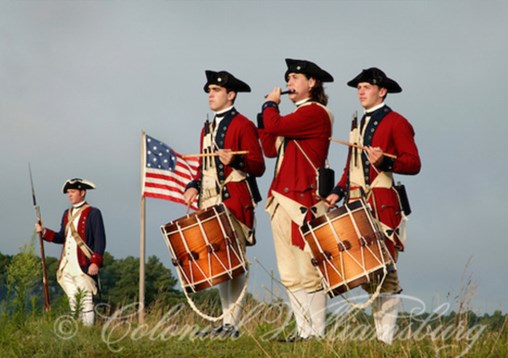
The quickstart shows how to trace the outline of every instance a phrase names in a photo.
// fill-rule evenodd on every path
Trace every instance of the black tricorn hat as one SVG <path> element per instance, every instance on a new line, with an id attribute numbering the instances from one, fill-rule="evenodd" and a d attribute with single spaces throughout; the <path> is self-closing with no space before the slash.
<path id="1" fill-rule="evenodd" d="M 386 88 L 388 93 L 398 93 L 402 92 L 402 89 L 397 82 L 387 77 L 385 73 L 381 70 L 377 68 L 373 67 L 368 69 L 365 69 L 358 75 L 353 79 L 347 83 L 348 86 L 356 88 L 358 83 L 365 82 L 384 88 Z"/>
<path id="2" fill-rule="evenodd" d="M 72 189 L 85 190 L 94 189 L 96 188 L 95 184 L 85 179 L 78 178 L 74 178 L 72 179 L 68 179 L 64 184 L 62 188 L 63 193 L 67 193 L 68 189 Z"/>
<path id="3" fill-rule="evenodd" d="M 333 82 L 334 80 L 332 76 L 327 72 L 312 62 L 304 60 L 292 59 L 286 58 L 285 60 L 288 68 L 286 72 L 284 78 L 287 83 L 289 73 L 301 73 L 313 78 L 314 78 L 323 82 Z"/>
<path id="4" fill-rule="evenodd" d="M 225 88 L 232 91 L 239 92 L 250 92 L 251 89 L 248 84 L 236 78 L 231 74 L 226 71 L 221 71 L 217 72 L 209 70 L 206 70 L 205 73 L 207 78 L 207 82 L 204 86 L 204 91 L 208 93 L 209 91 L 208 85 L 217 85 Z"/>

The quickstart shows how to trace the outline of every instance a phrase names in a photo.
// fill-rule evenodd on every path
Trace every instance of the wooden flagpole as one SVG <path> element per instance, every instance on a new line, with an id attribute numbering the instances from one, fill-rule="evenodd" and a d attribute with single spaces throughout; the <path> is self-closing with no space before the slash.
<path id="1" fill-rule="evenodd" d="M 141 192 L 140 215 L 140 252 L 139 275 L 139 305 L 138 320 L 139 324 L 144 324 L 145 286 L 145 236 L 146 232 L 145 225 L 145 197 L 143 192 L 144 188 L 145 177 L 146 143 L 146 135 L 144 129 L 142 132 L 141 157 Z"/>

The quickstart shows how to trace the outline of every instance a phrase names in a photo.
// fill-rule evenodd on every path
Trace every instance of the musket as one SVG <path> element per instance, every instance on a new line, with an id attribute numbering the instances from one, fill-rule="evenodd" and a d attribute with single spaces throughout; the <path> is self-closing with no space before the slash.
<path id="1" fill-rule="evenodd" d="M 43 238 L 43 232 L 38 233 L 39 238 L 41 257 L 42 266 L 43 272 L 43 283 L 45 300 L 44 303 L 44 310 L 47 312 L 51 310 L 48 285 L 46 265 L 45 258 Z M 29 170 L 31 186 L 32 193 L 33 203 L 35 210 L 37 221 L 39 225 L 42 225 L 42 221 L 41 217 L 40 208 L 37 204 L 31 169 L 29 162 Z"/>

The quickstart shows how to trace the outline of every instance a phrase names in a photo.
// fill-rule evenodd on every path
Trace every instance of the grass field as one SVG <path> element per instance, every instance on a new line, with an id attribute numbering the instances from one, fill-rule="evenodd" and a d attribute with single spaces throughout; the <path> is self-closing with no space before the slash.
<path id="1" fill-rule="evenodd" d="M 388 346 L 376 341 L 371 317 L 362 311 L 346 313 L 342 315 L 329 314 L 326 339 L 292 343 L 284 343 L 277 341 L 291 334 L 294 324 L 285 305 L 281 302 L 270 305 L 250 300 L 246 305 L 240 337 L 236 339 L 202 338 L 195 333 L 211 326 L 209 322 L 202 320 L 184 303 L 169 307 L 156 306 L 147 311 L 144 325 L 137 324 L 137 306 L 133 304 L 112 312 L 99 307 L 101 313 L 93 327 L 84 327 L 73 317 L 69 315 L 66 306 L 62 304 L 46 314 L 34 310 L 23 314 L 3 315 L 0 319 L 0 357 L 7 357 L 461 357 L 508 357 L 507 314 L 500 325 L 494 327 L 484 323 L 469 323 L 467 313 L 445 318 L 428 314 L 421 317 L 401 314 L 398 324 L 399 330 L 393 345 Z"/>
<path id="2" fill-rule="evenodd" d="M 452 304 L 443 304 L 429 311 L 423 302 L 414 297 L 400 295 L 404 303 L 397 322 L 397 329 L 393 345 L 386 345 L 377 341 L 373 321 L 368 310 L 352 309 L 352 298 L 330 300 L 327 307 L 327 331 L 324 339 L 292 343 L 280 342 L 294 333 L 294 322 L 290 311 L 282 299 L 274 295 L 270 303 L 257 301 L 248 293 L 243 310 L 240 328 L 241 334 L 238 339 L 204 338 L 198 334 L 217 325 L 200 317 L 180 295 L 169 296 L 155 295 L 152 305 L 146 309 L 144 323 L 139 323 L 139 306 L 120 296 L 116 308 L 100 304 L 96 308 L 96 324 L 87 328 L 69 313 L 67 298 L 63 295 L 53 296 L 52 309 L 49 313 L 42 313 L 42 291 L 37 284 L 40 264 L 34 254 L 33 244 L 14 257 L 7 267 L 6 289 L 0 302 L 0 358 L 7 357 L 508 357 L 508 315 L 498 311 L 478 317 L 472 310 L 470 301 L 475 289 L 468 280 Z M 217 289 L 196 293 L 196 303 L 203 312 L 216 317 L 220 312 Z M 354 295 L 355 299 L 363 300 L 362 296 Z M 457 312 L 450 309 L 457 306 Z"/>

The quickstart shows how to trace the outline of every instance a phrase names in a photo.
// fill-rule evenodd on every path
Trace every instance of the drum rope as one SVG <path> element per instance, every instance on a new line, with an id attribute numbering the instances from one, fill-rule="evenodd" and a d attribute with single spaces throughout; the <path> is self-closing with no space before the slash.
<path id="1" fill-rule="evenodd" d="M 238 241 L 236 231 L 232 221 L 231 222 L 230 214 L 226 206 L 222 205 L 224 210 L 224 214 L 227 218 L 234 236 L 235 240 Z M 224 238 L 229 240 L 231 244 L 231 239 L 226 230 L 221 220 L 220 215 L 216 212 L 216 208 L 213 208 L 217 216 L 217 220 L 221 229 Z M 234 249 L 232 250 L 235 255 L 237 259 L 241 264 L 245 271 L 247 270 L 244 259 L 238 255 Z M 231 258 L 230 245 L 226 245 L 226 251 L 228 259 L 228 264 L 232 267 Z M 233 278 L 232 274 L 233 274 L 234 269 L 229 270 L 221 263 L 221 264 L 231 279 Z M 216 257 L 220 262 L 220 260 L 216 255 Z"/>
<path id="2" fill-rule="evenodd" d="M 164 238 L 167 246 L 171 254 L 175 261 L 176 265 L 176 270 L 179 277 L 182 288 L 185 290 L 184 283 L 184 282 L 193 282 L 185 273 L 180 264 L 178 260 L 178 257 L 169 239 L 168 234 L 164 227 L 163 228 L 164 234 Z M 180 235 L 183 243 L 186 248 L 187 252 L 189 252 L 185 241 L 185 237 L 183 236 L 183 232 L 182 232 L 180 227 L 177 222 L 176 224 L 177 228 Z M 182 274 L 184 275 L 185 279 L 185 281 L 182 278 Z M 191 287 L 194 292 L 195 292 L 193 287 Z"/>
<path id="3" fill-rule="evenodd" d="M 324 264 L 322 268 L 326 271 L 326 275 L 321 272 L 321 270 L 318 270 L 322 277 L 322 281 L 324 285 L 327 289 L 325 290 L 327 291 L 331 290 L 331 286 L 329 284 L 330 278 L 328 272 L 328 265 Z M 314 242 L 318 248 L 324 260 L 322 261 L 329 261 L 329 260 L 317 238 L 313 229 L 313 228 L 309 227 L 312 237 L 314 240 Z M 332 263 L 331 265 L 332 269 L 341 277 L 344 282 L 344 278 L 341 274 Z M 328 218 L 327 216 L 327 220 L 329 220 Z"/>
<path id="4" fill-rule="evenodd" d="M 216 322 L 224 318 L 225 315 L 242 301 L 246 293 L 249 279 L 249 269 L 246 272 L 246 279 L 245 284 L 237 300 L 230 308 L 225 311 L 219 316 L 215 317 L 208 315 L 200 310 L 195 304 L 191 297 L 190 297 L 184 288 L 184 293 L 188 303 L 195 313 L 196 313 L 204 319 L 212 322 Z"/>
<path id="5" fill-rule="evenodd" d="M 193 267 L 196 267 L 203 277 L 207 277 L 206 273 L 205 273 L 201 267 L 197 262 L 197 259 L 191 254 L 192 252 L 189 247 L 187 243 L 186 239 L 180 226 L 177 222 L 176 224 L 182 239 L 182 243 L 184 244 L 186 251 L 189 255 L 190 259 L 189 264 L 189 269 L 191 276 L 190 281 L 188 280 L 187 282 L 194 282 Z M 197 216 L 197 223 L 203 235 L 203 228 L 201 222 Z M 208 243 L 207 238 L 205 233 L 204 238 L 205 242 Z M 207 279 L 206 280 L 210 285 L 212 284 L 211 280 Z M 192 284 L 191 289 L 196 292 Z M 189 226 L 190 228 L 196 224 Z M 207 263 L 210 265 L 210 262 Z"/>
<path id="6" fill-rule="evenodd" d="M 336 273 L 340 276 L 343 282 L 347 285 L 345 276 L 345 272 L 343 262 L 344 262 L 343 257 L 343 251 L 345 250 L 339 250 L 341 266 L 342 273 L 334 266 L 336 265 L 331 264 L 331 266 Z M 338 244 L 340 243 L 341 247 L 343 247 L 344 246 L 339 236 L 328 215 L 326 215 L 327 222 L 328 226 L 332 229 L 332 232 L 335 239 Z"/>
<path id="7" fill-rule="evenodd" d="M 348 282 L 358 277 L 365 277 L 370 280 L 369 275 L 369 271 L 366 271 L 365 258 L 363 250 L 361 250 L 361 261 L 363 262 L 358 261 L 356 257 L 347 250 L 345 250 L 346 253 L 351 260 L 357 265 L 362 268 L 364 273 L 362 275 L 352 278 L 348 281 L 339 272 L 339 276 L 343 277 L 344 284 L 349 291 L 350 289 Z M 351 210 L 347 204 L 344 206 L 346 210 L 351 223 L 353 226 L 357 236 L 360 241 L 364 238 L 356 222 L 353 211 Z M 335 238 L 337 242 L 341 242 L 340 238 L 333 225 L 329 217 L 327 215 L 327 222 L 333 229 L 333 233 Z M 345 271 L 345 261 L 343 257 L 345 252 L 341 251 L 340 256 L 341 268 L 344 273 Z M 367 248 L 375 258 L 374 253 L 367 247 Z M 367 210 L 364 205 L 363 207 L 364 211 Z M 336 271 L 334 266 L 333 266 Z"/>
<path id="8" fill-rule="evenodd" d="M 380 261 L 367 244 L 367 249 L 378 263 L 386 266 L 387 264 L 384 253 L 388 252 L 384 243 L 384 241 L 382 241 L 382 246 L 381 244 L 377 234 L 379 233 L 379 234 L 383 235 L 381 230 L 373 220 L 373 219 L 370 215 L 366 215 L 371 227 L 374 232 L 376 237 L 376 241 L 381 259 Z M 364 201 L 365 200 L 360 200 L 363 208 L 367 213 L 369 209 Z M 382 237 L 381 240 L 385 240 Z M 390 257 L 391 259 L 391 255 L 388 253 Z M 385 249 L 383 252 L 383 248 Z"/>
<path id="9" fill-rule="evenodd" d="M 365 245 L 365 239 L 357 225 L 354 215 L 352 211 L 347 204 L 344 206 L 348 214 L 348 215 L 356 233 L 357 237 L 360 242 L 360 247 L 364 247 L 361 245 L 362 241 Z M 361 259 L 362 263 L 360 265 L 363 269 L 365 276 L 368 276 L 368 273 L 365 268 L 365 257 L 363 249 L 361 251 Z"/>
<path id="10" fill-rule="evenodd" d="M 364 309 L 372 304 L 373 301 L 378 297 L 380 293 L 385 279 L 388 273 L 386 265 L 383 265 L 383 276 L 376 289 L 376 290 L 367 301 L 362 304 L 357 304 L 353 303 L 349 300 L 343 294 L 342 296 L 344 300 L 350 304 L 353 308 L 360 309 Z M 351 211 L 346 204 L 345 207 L 350 217 L 356 231 L 359 239 L 363 238 L 355 221 L 353 215 Z M 364 211 L 368 210 L 364 204 L 363 198 L 361 201 Z M 366 246 L 371 253 L 375 258 L 374 253 L 370 249 L 367 244 Z M 383 260 L 384 261 L 383 251 L 379 250 Z M 366 270 L 365 272 L 365 265 L 363 265 L 366 276 L 370 279 Z M 362 259 L 364 262 L 364 254 L 362 249 Z"/>
<path id="11" fill-rule="evenodd" d="M 381 259 L 381 261 L 374 252 L 369 246 L 370 246 L 363 235 L 359 231 L 360 229 L 358 228 L 352 212 L 346 204 L 345 207 L 349 214 L 356 231 L 359 239 L 365 244 L 364 246 L 374 259 L 377 263 L 381 265 L 386 266 L 386 264 L 382 249 L 379 241 L 376 234 L 376 241 Z M 369 209 L 366 205 L 363 199 L 360 200 L 364 214 L 365 213 L 368 220 L 374 233 L 380 232 L 378 228 L 374 226 L 372 221 L 370 215 L 368 215 Z M 362 260 L 365 276 L 368 276 L 369 272 L 365 270 L 366 265 L 365 264 L 365 256 L 362 248 L 361 252 L 362 256 Z"/>
<path id="12" fill-rule="evenodd" d="M 356 309 L 364 309 L 371 305 L 374 301 L 380 294 L 384 281 L 387 276 L 388 272 L 386 266 L 384 266 L 383 269 L 383 276 L 376 289 L 376 290 L 367 301 L 361 304 L 358 304 L 354 303 L 341 293 L 342 298 L 348 303 L 350 304 L 350 306 Z"/>
<path id="13" fill-rule="evenodd" d="M 212 247 L 211 243 L 208 239 L 207 234 L 203 226 L 203 222 L 200 220 L 198 220 L 197 223 L 200 229 L 202 237 L 204 241 L 206 246 L 211 249 L 210 253 L 214 256 L 225 271 L 227 271 L 227 269 L 217 255 Z M 203 275 L 210 286 L 213 286 L 213 274 L 214 273 L 210 272 L 209 278 L 204 272 L 199 265 L 195 264 Z M 208 266 L 211 271 L 213 267 L 212 264 L 210 255 L 207 255 L 208 262 Z M 218 213 L 213 206 L 215 217 L 219 221 Z M 204 221 L 209 221 L 213 220 L 209 218 Z M 192 260 L 194 261 L 194 257 Z"/>
<path id="14" fill-rule="evenodd" d="M 369 274 L 368 273 L 365 269 L 365 259 L 362 250 L 362 262 L 358 261 L 356 257 L 347 250 L 345 250 L 341 252 L 341 256 L 342 255 L 344 251 L 349 257 L 355 263 L 362 268 L 365 273 L 363 276 L 367 276 Z M 347 204 L 344 207 L 346 208 L 348 215 L 357 235 L 357 236 L 359 240 L 363 237 L 356 223 L 354 216 L 352 212 L 349 208 Z M 334 231 L 334 235 L 337 241 L 338 242 L 342 242 L 341 241 L 338 235 L 335 231 L 335 228 Z M 328 217 L 328 225 L 332 225 Z"/>

